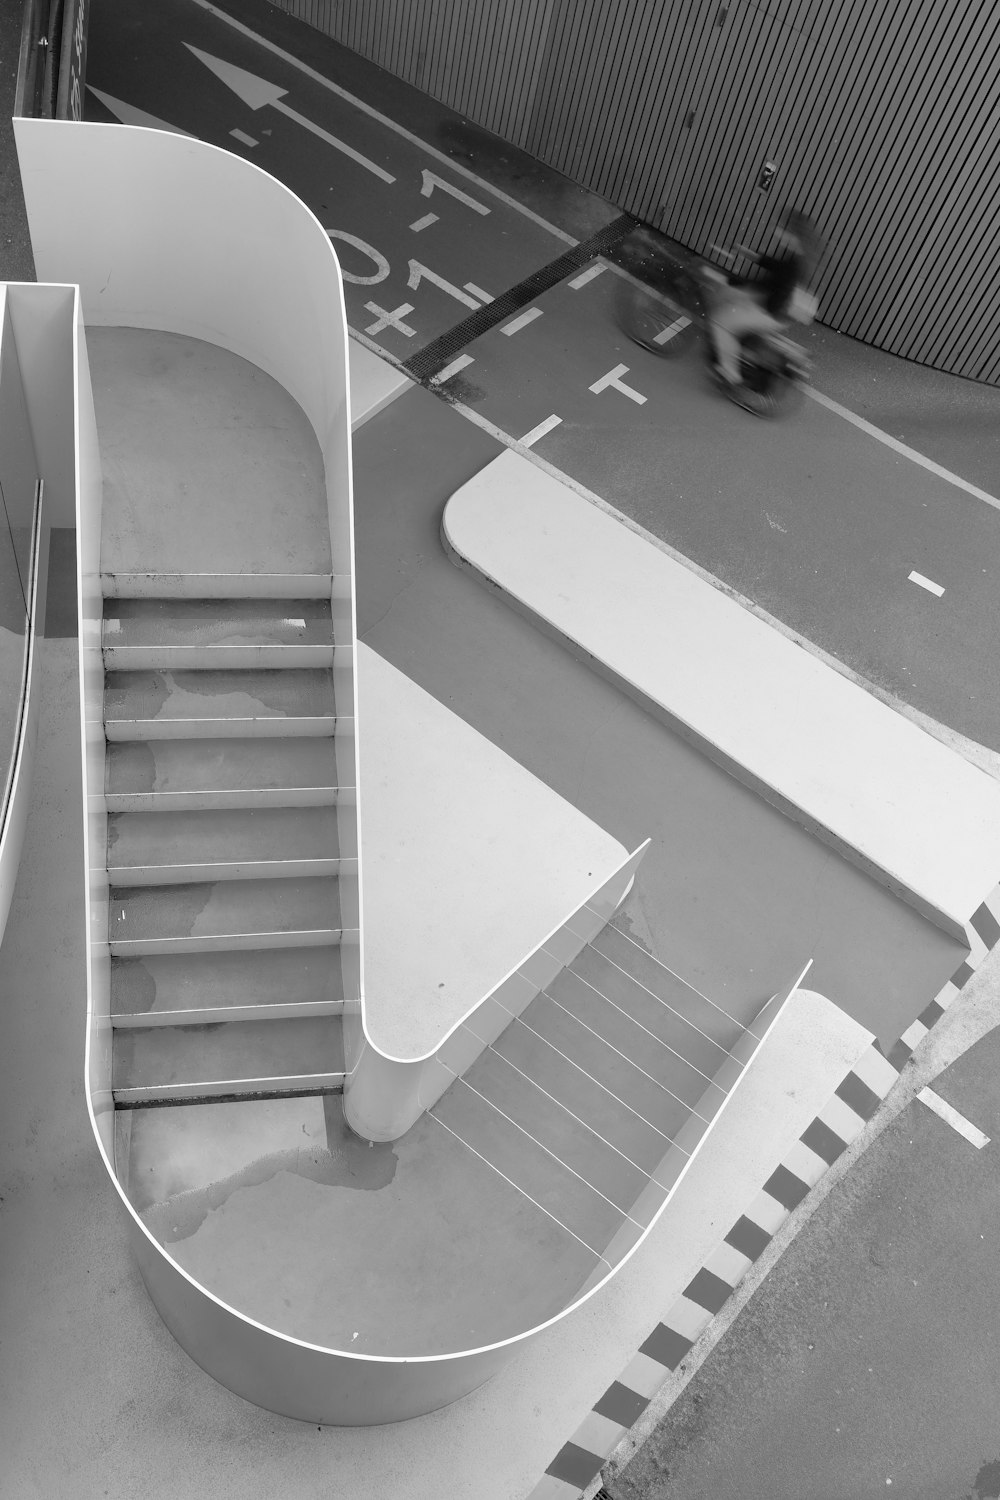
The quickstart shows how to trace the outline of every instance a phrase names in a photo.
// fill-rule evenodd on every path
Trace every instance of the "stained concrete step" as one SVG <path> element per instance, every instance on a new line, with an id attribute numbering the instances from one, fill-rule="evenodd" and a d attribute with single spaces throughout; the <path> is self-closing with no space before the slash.
<path id="1" fill-rule="evenodd" d="M 112 953 L 127 956 L 164 953 L 290 947 L 318 947 L 339 943 L 341 936 L 338 881 L 332 877 L 204 882 L 111 888 L 109 900 L 109 941 Z"/>
<path id="2" fill-rule="evenodd" d="M 306 574 L 221 573 L 187 573 L 156 571 L 106 571 L 101 576 L 104 598 L 244 599 L 249 597 L 267 599 L 311 599 L 330 600 L 334 577 L 331 573 Z"/>
<path id="3" fill-rule="evenodd" d="M 470 1088 L 459 1078 L 435 1104 L 429 1113 L 523 1193 L 593 1251 L 599 1254 L 625 1222 L 627 1215 Z"/>
<path id="4" fill-rule="evenodd" d="M 669 1140 L 673 1139 L 691 1115 L 692 1105 L 655 1078 L 643 1065 L 618 1051 L 601 1036 L 543 992 L 534 999 L 521 1015 L 521 1022 L 589 1076 L 593 1083 L 606 1090 Z"/>
<path id="5" fill-rule="evenodd" d="M 612 1146 L 601 1133 L 523 1074 L 506 1058 L 489 1047 L 462 1076 L 466 1085 L 620 1209 L 627 1212 L 648 1182 L 648 1175 Z"/>
<path id="6" fill-rule="evenodd" d="M 339 1017 L 328 1016 L 201 1025 L 114 1030 L 112 1060 L 112 1092 L 117 1107 L 135 1107 L 186 1101 L 274 1097 L 342 1091 L 344 1079 L 342 1026 Z"/>
<path id="7" fill-rule="evenodd" d="M 332 666 L 334 661 L 333 625 L 329 600 L 211 599 L 106 599 L 102 632 L 104 666 L 114 670 L 286 667 Z"/>
<path id="8" fill-rule="evenodd" d="M 112 813 L 108 818 L 107 867 L 112 884 L 118 886 L 157 885 L 204 881 L 330 876 L 341 872 L 334 807 Z"/>
<path id="9" fill-rule="evenodd" d="M 572 965 L 574 970 L 611 994 L 620 975 L 626 975 L 655 998 L 666 1011 L 681 1017 L 687 1026 L 681 1034 L 688 1038 L 679 1050 L 700 1046 L 691 1036 L 691 1030 L 711 1039 L 722 1052 L 728 1052 L 742 1033 L 742 1025 L 692 984 L 660 962 L 639 944 L 612 925 L 607 925 Z M 673 1024 L 663 1014 L 656 1023 L 651 1019 L 655 1013 L 627 985 L 621 991 L 623 998 L 627 991 L 633 998 L 627 1002 L 636 1006 L 636 1014 L 666 1039 L 674 1035 Z M 710 1059 L 714 1054 L 710 1048 L 705 1055 Z"/>
<path id="10" fill-rule="evenodd" d="M 335 737 L 276 738 L 254 739 L 202 739 L 123 741 L 109 744 L 106 762 L 106 801 L 110 812 L 193 810 L 201 808 L 316 807 L 355 801 L 355 788 L 338 786 Z"/>
<path id="11" fill-rule="evenodd" d="M 250 951 L 169 952 L 131 957 L 112 956 L 110 978 L 112 1024 L 116 1026 L 187 1024 L 201 1020 L 225 1021 L 304 1014 L 339 1014 L 343 1011 L 344 993 L 339 944 L 319 947 L 261 949 Z"/>
<path id="12" fill-rule="evenodd" d="M 297 668 L 284 670 L 202 670 L 106 672 L 104 702 L 105 730 L 108 741 L 266 736 L 332 736 L 337 724 L 332 675 L 329 670 Z"/>

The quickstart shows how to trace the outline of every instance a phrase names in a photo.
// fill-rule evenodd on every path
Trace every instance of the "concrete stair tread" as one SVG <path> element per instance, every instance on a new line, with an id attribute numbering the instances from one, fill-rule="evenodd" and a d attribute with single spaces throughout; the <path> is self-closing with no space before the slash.
<path id="1" fill-rule="evenodd" d="M 214 599 L 141 599 L 106 600 L 102 636 L 105 647 L 184 646 L 333 645 L 333 625 L 329 602 L 320 600 Z"/>
<path id="2" fill-rule="evenodd" d="M 743 1031 L 740 1024 L 688 982 L 661 963 L 638 944 L 609 923 L 596 937 L 572 967 L 586 978 L 606 975 L 602 957 L 617 966 L 728 1052 Z"/>
<path id="3" fill-rule="evenodd" d="M 595 1252 L 600 1253 L 625 1221 L 625 1215 L 483 1100 L 459 1078 L 436 1103 L 430 1113 L 551 1216 Z"/>
<path id="4" fill-rule="evenodd" d="M 112 957 L 110 985 L 112 1015 L 154 1015 L 201 1009 L 233 1009 L 249 1004 L 343 1004 L 343 986 L 339 950 L 334 947 L 264 949 L 250 952 L 169 953 L 128 958 Z"/>
<path id="5" fill-rule="evenodd" d="M 575 1063 L 606 1089 L 668 1138 L 672 1139 L 690 1116 L 690 1106 L 675 1096 L 651 1077 L 638 1065 L 618 1053 L 575 1018 L 542 993 L 533 1000 L 522 1014 L 521 1021 Z"/>
<path id="6" fill-rule="evenodd" d="M 108 818 L 107 865 L 113 883 L 119 870 L 181 866 L 267 861 L 335 860 L 338 854 L 337 815 L 333 807 L 304 808 L 210 809 L 203 811 L 137 812 L 112 813 Z"/>
<path id="7" fill-rule="evenodd" d="M 113 1042 L 112 1088 L 117 1096 L 118 1091 L 247 1082 L 255 1080 L 285 1080 L 344 1074 L 342 1026 L 338 1017 L 304 1017 L 279 1021 L 239 1022 L 223 1025 L 200 1025 L 115 1031 Z"/>
<path id="8" fill-rule="evenodd" d="M 507 1059 L 492 1049 L 487 1049 L 463 1076 L 463 1081 L 623 1211 L 627 1212 L 649 1180 L 647 1175 L 604 1140 L 598 1129 L 590 1127 L 585 1114 L 579 1118 L 514 1067 Z"/>
<path id="9" fill-rule="evenodd" d="M 496 1051 L 571 1111 L 587 1121 L 601 1136 L 646 1173 L 653 1173 L 670 1145 L 666 1136 L 647 1122 L 620 1100 L 519 1020 L 506 1029 L 493 1045 Z"/>
<path id="10" fill-rule="evenodd" d="M 112 887 L 109 905 L 109 940 L 112 944 L 144 940 L 158 942 L 256 935 L 261 936 L 337 930 L 341 922 L 337 880 L 332 877 L 226 881 L 134 887 Z"/>
<path id="11" fill-rule="evenodd" d="M 312 806 L 333 803 L 339 793 L 335 741 L 333 736 L 250 739 L 174 739 L 114 742 L 108 745 L 106 785 L 110 809 L 183 803 L 188 807 L 249 805 Z"/>
<path id="12" fill-rule="evenodd" d="M 284 721 L 312 720 L 324 727 L 336 718 L 332 673 L 319 667 L 289 667 L 285 669 L 178 670 L 105 673 L 105 721 L 110 739 L 112 723 L 121 726 L 116 738 L 141 739 L 147 732 L 175 736 L 192 735 L 194 725 L 217 737 L 228 722 L 243 737 L 267 727 L 280 730 Z"/>
<path id="13" fill-rule="evenodd" d="M 637 1022 L 625 1014 L 571 970 L 565 970 L 547 987 L 546 994 L 599 1037 L 692 1108 L 711 1084 L 712 1074 L 706 1075 L 685 1058 L 660 1042 Z"/>

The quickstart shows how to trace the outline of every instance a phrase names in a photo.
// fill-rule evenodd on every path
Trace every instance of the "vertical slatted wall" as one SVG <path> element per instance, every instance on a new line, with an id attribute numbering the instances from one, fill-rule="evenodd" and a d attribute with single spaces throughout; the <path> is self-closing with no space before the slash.
<path id="1" fill-rule="evenodd" d="M 694 249 L 735 239 L 762 248 L 783 205 L 795 202 L 815 214 L 830 245 L 817 287 L 822 321 L 884 349 L 939 368 L 1000 385 L 1000 0 L 277 0 L 287 10 Z M 756 186 L 767 161 L 777 169 L 769 192 Z"/>

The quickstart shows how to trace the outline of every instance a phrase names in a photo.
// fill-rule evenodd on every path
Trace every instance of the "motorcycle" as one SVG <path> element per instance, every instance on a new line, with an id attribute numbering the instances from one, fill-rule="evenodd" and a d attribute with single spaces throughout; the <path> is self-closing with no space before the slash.
<path id="1" fill-rule="evenodd" d="M 740 380 L 735 386 L 720 375 L 712 330 L 712 307 L 732 283 L 729 277 L 710 261 L 698 260 L 686 265 L 661 254 L 656 265 L 646 267 L 643 282 L 623 274 L 616 298 L 616 315 L 620 328 L 636 343 L 663 358 L 679 358 L 703 335 L 706 357 L 713 384 L 730 400 L 758 417 L 771 418 L 787 414 L 798 404 L 811 374 L 811 364 L 803 348 L 781 330 L 744 334 L 740 340 Z"/>

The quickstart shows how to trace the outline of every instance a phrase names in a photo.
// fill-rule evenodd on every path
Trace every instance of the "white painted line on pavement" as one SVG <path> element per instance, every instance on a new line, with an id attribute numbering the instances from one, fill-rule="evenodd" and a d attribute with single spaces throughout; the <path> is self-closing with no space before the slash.
<path id="1" fill-rule="evenodd" d="M 517 316 L 510 322 L 504 325 L 500 330 L 505 336 L 510 336 L 517 332 L 542 315 L 542 309 L 538 307 L 531 307 Z"/>
<path id="2" fill-rule="evenodd" d="M 530 447 L 561 423 L 562 419 L 557 415 L 553 414 L 544 420 L 526 434 L 519 440 L 520 444 L 526 447 Z"/>
<path id="3" fill-rule="evenodd" d="M 916 571 L 911 571 L 908 576 L 908 581 L 912 581 L 938 597 L 941 597 L 945 591 L 944 587 L 938 584 Z"/>
<path id="4" fill-rule="evenodd" d="M 648 398 L 626 384 L 619 378 L 630 371 L 627 365 L 618 365 L 588 388 L 591 393 L 598 394 L 610 387 L 627 396 L 638 404 L 645 404 Z"/>
<path id="5" fill-rule="evenodd" d="M 438 221 L 439 217 L 436 213 L 428 213 L 418 220 L 409 225 L 412 232 L 419 232 Z"/>
<path id="6" fill-rule="evenodd" d="M 484 304 L 492 302 L 494 300 L 493 296 L 471 282 L 464 283 L 464 289 L 474 296 L 480 298 Z"/>
<path id="7" fill-rule="evenodd" d="M 437 384 L 445 382 L 458 372 L 474 362 L 474 357 L 464 354 L 459 356 L 438 373 L 430 379 L 430 384 Z"/>
<path id="8" fill-rule="evenodd" d="M 660 345 L 664 344 L 674 337 L 690 324 L 690 319 L 684 316 L 679 316 L 676 320 L 664 328 L 654 336 L 652 342 Z"/>
<path id="9" fill-rule="evenodd" d="M 806 393 L 814 400 L 851 423 L 877 440 L 946 481 L 995 508 L 1000 509 L 1000 499 L 965 480 L 877 427 L 847 408 L 810 386 L 805 386 Z"/>
<path id="10" fill-rule="evenodd" d="M 580 289 L 603 272 L 606 268 L 603 262 L 597 262 L 588 268 L 573 279 L 569 281 L 568 286 L 572 289 Z"/>
<path id="11" fill-rule="evenodd" d="M 239 128 L 235 128 L 230 131 L 230 135 L 242 143 L 250 147 L 255 147 L 260 143 L 254 138 Z"/>
<path id="12" fill-rule="evenodd" d="M 393 184 L 396 180 L 393 175 L 354 148 L 286 104 L 283 99 L 287 91 L 225 60 L 214 57 L 189 43 L 184 46 L 194 55 L 251 109 L 256 110 L 269 105 L 339 151 L 387 184 Z"/>
<path id="13" fill-rule="evenodd" d="M 941 1118 L 978 1149 L 982 1149 L 988 1143 L 990 1138 L 972 1124 L 946 1101 L 928 1087 L 923 1087 L 916 1096 Z"/>
<path id="14" fill-rule="evenodd" d="M 193 0 L 193 3 L 298 70 L 322 86 L 405 139 L 431 157 L 442 162 L 453 173 L 474 182 L 486 192 L 512 209 L 541 227 L 565 244 L 575 246 L 578 241 L 510 196 L 456 162 L 362 100 L 336 84 L 292 54 L 279 47 L 207 0 Z"/>
<path id="15" fill-rule="evenodd" d="M 375 316 L 377 321 L 364 329 L 367 334 L 372 335 L 383 332 L 386 328 L 391 327 L 409 337 L 415 336 L 416 330 L 401 320 L 409 313 L 414 311 L 413 305 L 405 303 L 390 311 L 371 301 L 365 303 L 365 308 Z"/>

